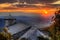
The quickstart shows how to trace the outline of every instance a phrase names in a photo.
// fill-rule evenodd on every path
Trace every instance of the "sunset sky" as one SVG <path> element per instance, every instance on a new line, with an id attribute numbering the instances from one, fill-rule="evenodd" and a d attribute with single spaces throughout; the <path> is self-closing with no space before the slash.
<path id="1" fill-rule="evenodd" d="M 55 12 L 57 7 L 58 9 L 60 6 L 60 0 L 0 0 L 0 12 L 22 12 L 35 13 L 39 14 L 40 13 L 44 15 L 48 15 Z M 16 1 L 20 1 L 20 3 L 25 2 L 24 4 L 32 5 L 32 7 L 22 7 L 24 8 L 20 7 L 18 7 L 15 5 L 19 3 Z M 33 8 L 33 6 L 34 6 L 34 7 Z"/>

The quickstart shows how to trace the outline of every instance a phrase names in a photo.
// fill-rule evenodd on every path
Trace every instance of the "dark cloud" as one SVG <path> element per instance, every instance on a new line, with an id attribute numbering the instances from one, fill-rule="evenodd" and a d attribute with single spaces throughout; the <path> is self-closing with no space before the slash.
<path id="1" fill-rule="evenodd" d="M 51 7 L 56 8 L 60 7 L 60 4 L 50 4 Z"/>
<path id="2" fill-rule="evenodd" d="M 58 0 L 20 0 L 20 2 L 24 2 L 31 3 L 51 3 L 56 1 Z M 16 2 L 18 0 L 0 0 L 0 3 L 11 2 Z"/>
<path id="3" fill-rule="evenodd" d="M 58 0 L 20 0 L 20 2 L 24 2 L 24 1 L 28 3 L 51 3 L 56 1 Z"/>
<path id="4" fill-rule="evenodd" d="M 15 2 L 15 0 L 0 0 L 0 3 L 12 2 Z"/>
<path id="5" fill-rule="evenodd" d="M 39 2 L 44 3 L 51 3 L 56 1 L 58 0 L 38 0 Z"/>

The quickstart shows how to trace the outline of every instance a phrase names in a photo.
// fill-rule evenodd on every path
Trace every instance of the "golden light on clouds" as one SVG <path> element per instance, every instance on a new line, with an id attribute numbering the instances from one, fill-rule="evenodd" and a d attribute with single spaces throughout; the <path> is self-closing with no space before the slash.
<path id="1" fill-rule="evenodd" d="M 53 4 L 60 4 L 60 0 L 58 1 L 51 3 Z"/>
<path id="2" fill-rule="evenodd" d="M 2 3 L 4 4 L 0 4 L 0 10 L 2 8 L 9 7 L 12 5 L 8 3 Z"/>
<path id="3" fill-rule="evenodd" d="M 47 6 L 44 4 L 33 4 L 21 3 L 15 2 L 13 3 L 4 3 L 0 4 L 0 9 L 3 8 L 7 8 L 12 6 L 13 7 L 18 7 L 16 5 L 22 4 L 21 5 L 23 4 L 33 6 L 39 7 L 43 6 Z"/>

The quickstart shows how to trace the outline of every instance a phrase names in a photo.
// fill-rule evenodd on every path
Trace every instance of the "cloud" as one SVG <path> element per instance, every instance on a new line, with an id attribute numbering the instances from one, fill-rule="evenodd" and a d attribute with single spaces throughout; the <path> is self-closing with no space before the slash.
<path id="1" fill-rule="evenodd" d="M 11 4 L 5 3 L 1 4 L 0 3 L 0 8 L 8 7 L 12 5 Z"/>
<path id="2" fill-rule="evenodd" d="M 20 0 L 20 2 L 24 2 L 31 3 L 51 3 L 56 1 L 58 0 Z M 0 3 L 11 2 L 16 2 L 18 0 L 0 0 Z"/>
<path id="3" fill-rule="evenodd" d="M 12 2 L 15 2 L 17 0 L 0 0 L 0 3 Z"/>
<path id="4" fill-rule="evenodd" d="M 49 4 L 51 6 L 56 8 L 60 8 L 60 0 L 53 2 Z"/>
<path id="5" fill-rule="evenodd" d="M 49 6 L 47 7 L 54 6 L 52 7 L 59 6 L 60 6 L 60 1 L 56 0 L 18 0 L 21 2 L 26 2 L 30 4 L 38 4 L 40 5 L 35 5 L 38 6 L 42 6 L 40 4 L 44 4 L 42 5 L 43 7 L 47 6 L 45 7 Z M 14 3 L 18 1 L 16 0 L 0 0 L 0 3 L 7 3 L 8 2 L 9 3 L 14 2 Z M 56 4 L 56 5 L 55 6 L 55 4 Z M 59 4 L 59 5 L 58 6 L 58 4 Z"/>
<path id="6" fill-rule="evenodd" d="M 20 0 L 20 2 L 24 2 L 24 1 L 28 3 L 51 3 L 56 1 L 58 0 Z"/>
<path id="7" fill-rule="evenodd" d="M 55 1 L 57 2 L 50 3 L 53 4 L 60 4 L 60 1 Z"/>
<path id="8" fill-rule="evenodd" d="M 51 3 L 56 1 L 58 0 L 39 0 L 39 2 L 46 3 Z"/>

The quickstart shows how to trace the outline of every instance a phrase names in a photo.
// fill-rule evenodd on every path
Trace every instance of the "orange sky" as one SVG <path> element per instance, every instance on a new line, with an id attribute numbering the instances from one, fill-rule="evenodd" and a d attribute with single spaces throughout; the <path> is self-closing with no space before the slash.
<path id="1" fill-rule="evenodd" d="M 45 9 L 41 8 L 43 9 L 39 9 L 35 8 L 37 9 L 25 8 L 20 8 L 22 9 L 18 8 L 20 9 L 1 9 L 0 12 L 19 12 L 30 13 L 38 14 L 42 14 L 42 16 L 47 17 L 53 14 L 56 10 L 54 9 Z"/>
<path id="2" fill-rule="evenodd" d="M 52 13 L 56 11 L 55 9 L 42 9 L 44 8 L 40 9 L 36 8 L 37 9 L 27 8 L 21 8 L 17 9 L 0 9 L 0 12 L 23 12 L 34 13 L 43 13 L 47 14 Z"/>
<path id="3" fill-rule="evenodd" d="M 17 8 L 13 6 L 11 5 L 13 4 L 3 3 L 5 4 L 0 4 L 0 12 L 23 12 L 27 13 L 25 12 L 30 13 L 41 14 L 46 17 L 47 16 L 48 16 L 55 12 L 57 10 L 53 8 L 51 8 L 47 7 L 49 8 L 39 8 L 41 7 L 37 8 L 32 7 L 30 8 L 31 7 L 23 8 Z M 41 5 L 39 6 L 43 6 L 45 5 Z M 3 9 L 6 8 L 8 9 Z M 11 7 L 12 9 L 10 9 Z M 15 9 L 13 9 L 13 8 L 14 8 Z"/>

